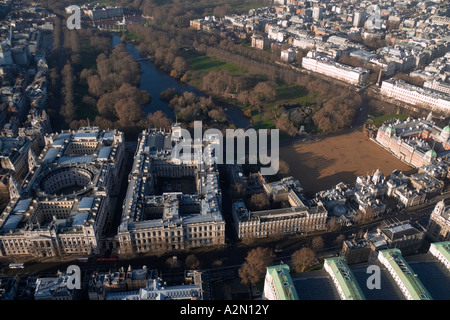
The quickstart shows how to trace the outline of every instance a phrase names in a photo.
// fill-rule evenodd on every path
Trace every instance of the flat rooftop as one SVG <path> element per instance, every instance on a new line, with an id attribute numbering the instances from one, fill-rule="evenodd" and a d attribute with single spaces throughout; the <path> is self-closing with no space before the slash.
<path id="1" fill-rule="evenodd" d="M 405 300 L 404 296 L 387 269 L 387 268 L 377 261 L 371 263 L 351 264 L 349 267 L 362 292 L 367 300 Z M 450 300 L 450 275 L 441 262 L 439 262 L 432 254 L 424 254 L 404 257 L 413 272 L 417 275 L 432 298 L 436 300 Z M 315 271 L 291 274 L 292 280 L 300 300 L 340 300 L 339 295 L 329 274 L 323 269 Z M 367 273 L 367 269 L 371 264 L 380 267 L 380 289 L 369 289 L 366 284 L 368 278 L 371 274 Z"/>

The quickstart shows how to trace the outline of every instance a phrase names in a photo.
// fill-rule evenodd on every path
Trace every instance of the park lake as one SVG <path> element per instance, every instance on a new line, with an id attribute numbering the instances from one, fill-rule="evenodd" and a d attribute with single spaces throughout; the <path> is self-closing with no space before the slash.
<path id="1" fill-rule="evenodd" d="M 173 120 L 175 120 L 175 116 L 168 103 L 160 99 L 160 93 L 165 90 L 170 88 L 174 89 L 179 95 L 186 91 L 193 92 L 199 96 L 206 94 L 191 85 L 183 83 L 172 77 L 164 71 L 157 68 L 151 60 L 141 55 L 136 47 L 129 43 L 125 44 L 128 53 L 141 65 L 140 89 L 150 93 L 152 97 L 151 102 L 142 106 L 144 110 L 147 114 L 160 110 L 164 112 L 167 116 Z M 250 124 L 250 119 L 244 116 L 241 110 L 235 106 L 227 104 L 224 108 L 226 114 L 229 120 L 239 128 L 247 128 Z M 113 35 L 112 40 L 113 48 L 122 43 L 121 39 L 119 35 Z"/>

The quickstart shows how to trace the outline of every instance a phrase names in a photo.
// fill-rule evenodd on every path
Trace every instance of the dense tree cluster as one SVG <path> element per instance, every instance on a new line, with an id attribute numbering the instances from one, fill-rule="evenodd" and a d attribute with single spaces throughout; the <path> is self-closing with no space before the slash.
<path id="1" fill-rule="evenodd" d="M 228 120 L 223 108 L 216 105 L 211 96 L 197 96 L 195 93 L 187 91 L 180 95 L 176 94 L 170 99 L 169 106 L 175 113 L 178 121 L 184 123 L 188 127 L 192 127 L 194 121 L 203 121 L 206 128 L 209 126 L 217 128 L 225 128 Z M 210 125 L 214 122 L 214 126 Z"/>
<path id="2" fill-rule="evenodd" d="M 362 103 L 362 96 L 353 91 L 346 90 L 335 96 L 330 98 L 322 103 L 322 106 L 317 110 L 313 116 L 313 120 L 317 128 L 325 132 L 337 131 L 351 125 Z"/>
<path id="3" fill-rule="evenodd" d="M 109 55 L 102 53 L 96 58 L 96 69 L 83 69 L 80 75 L 80 79 L 87 85 L 89 94 L 97 100 L 95 105 L 98 115 L 95 119 L 95 123 L 124 129 L 131 127 L 145 126 L 144 117 L 144 113 L 140 105 L 150 102 L 151 97 L 148 93 L 138 88 L 140 73 L 140 66 L 126 50 L 125 46 L 121 44 L 113 49 Z"/>

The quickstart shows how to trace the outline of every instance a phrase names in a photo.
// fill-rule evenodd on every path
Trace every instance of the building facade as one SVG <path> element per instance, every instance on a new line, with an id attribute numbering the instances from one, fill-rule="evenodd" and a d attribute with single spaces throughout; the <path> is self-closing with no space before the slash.
<path id="1" fill-rule="evenodd" d="M 284 234 L 293 234 L 299 232 L 310 232 L 318 230 L 325 230 L 328 213 L 324 205 L 320 201 L 314 206 L 307 205 L 300 197 L 301 188 L 297 180 L 289 177 L 284 178 L 280 181 L 271 183 L 264 183 L 263 187 L 266 194 L 273 202 L 284 202 L 288 204 L 286 207 L 257 211 L 248 210 L 244 201 L 240 200 L 234 201 L 232 205 L 233 223 L 236 233 L 240 239 L 259 238 L 275 235 Z"/>
<path id="2" fill-rule="evenodd" d="M 434 241 L 450 241 L 450 209 L 446 208 L 444 200 L 437 203 L 431 215 L 427 228 L 427 236 Z"/>
<path id="3" fill-rule="evenodd" d="M 324 268 L 328 273 L 332 279 L 336 289 L 338 292 L 342 300 L 365 300 L 365 297 L 356 279 L 347 264 L 343 257 L 324 258 Z"/>
<path id="4" fill-rule="evenodd" d="M 450 127 L 447 126 L 443 128 L 439 127 L 431 120 L 430 116 L 426 118 L 416 119 L 407 119 L 406 121 L 394 120 L 386 122 L 378 129 L 375 141 L 389 151 L 395 156 L 404 162 L 413 167 L 417 168 L 435 163 L 439 159 L 447 158 L 450 154 Z"/>
<path id="5" fill-rule="evenodd" d="M 113 210 L 110 206 L 110 195 L 117 194 L 124 153 L 123 133 L 116 131 L 103 131 L 92 127 L 45 136 L 46 146 L 38 159 L 28 158 L 33 165 L 21 185 L 12 179 L 10 183 L 10 201 L 0 217 L 0 252 L 4 256 L 58 257 L 69 254 L 83 255 L 100 252 L 102 247 L 101 240 L 104 234 L 107 220 Z"/>
<path id="6" fill-rule="evenodd" d="M 366 82 L 369 74 L 368 70 L 361 68 L 357 68 L 341 64 L 324 57 L 320 57 L 320 56 L 311 51 L 309 51 L 307 57 L 302 57 L 302 67 L 308 70 L 322 74 L 331 77 L 344 81 L 354 85 L 364 85 Z"/>
<path id="7" fill-rule="evenodd" d="M 285 265 L 275 266 L 267 267 L 266 272 L 264 284 L 264 290 L 263 297 L 267 300 L 299 300 L 298 295 L 294 286 L 290 273 L 289 266 Z"/>
<path id="8" fill-rule="evenodd" d="M 117 249 L 119 254 L 127 254 L 139 252 L 163 252 L 181 249 L 211 245 L 223 245 L 225 241 L 225 224 L 221 211 L 221 191 L 219 187 L 218 172 L 214 164 L 207 164 L 207 153 L 199 160 L 194 157 L 190 159 L 181 160 L 177 156 L 172 157 L 172 142 L 179 142 L 181 129 L 176 123 L 170 132 L 155 129 L 143 132 L 140 136 L 131 173 L 126 197 L 124 201 L 122 218 L 116 238 Z M 212 141 L 202 141 L 207 145 Z"/>
<path id="9" fill-rule="evenodd" d="M 432 300 L 431 296 L 418 277 L 416 273 L 415 273 L 404 259 L 400 250 L 398 249 L 387 249 L 385 250 L 381 250 L 378 255 L 378 259 L 387 269 L 407 300 Z"/>
<path id="10" fill-rule="evenodd" d="M 449 240 L 444 242 L 440 242 L 432 243 L 430 244 L 429 253 L 436 257 L 450 273 L 450 244 Z"/>
<path id="11" fill-rule="evenodd" d="M 382 82 L 380 92 L 389 97 L 405 102 L 409 104 L 418 106 L 434 112 L 441 113 L 447 115 L 450 113 L 450 96 L 424 88 L 411 85 L 399 79 L 390 79 Z"/>

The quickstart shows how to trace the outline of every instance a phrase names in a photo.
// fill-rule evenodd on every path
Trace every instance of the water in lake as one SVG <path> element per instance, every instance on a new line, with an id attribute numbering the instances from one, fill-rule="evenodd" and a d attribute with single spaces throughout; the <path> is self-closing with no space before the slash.
<path id="1" fill-rule="evenodd" d="M 151 103 L 142 106 L 147 113 L 153 113 L 159 110 L 163 111 L 167 116 L 173 120 L 175 120 L 175 116 L 168 103 L 160 99 L 160 93 L 169 88 L 174 88 L 179 95 L 186 91 L 195 93 L 198 95 L 204 95 L 204 93 L 197 89 L 191 86 L 181 82 L 173 78 L 167 73 L 159 69 L 149 60 L 140 60 L 143 58 L 136 47 L 129 43 L 126 43 L 127 52 L 133 56 L 140 64 L 141 68 L 140 89 L 145 91 L 151 94 L 152 98 Z M 225 112 L 230 120 L 232 122 L 239 128 L 246 128 L 250 123 L 249 119 L 245 117 L 240 109 L 234 106 L 227 105 Z M 112 40 L 113 48 L 122 42 L 119 35 L 113 35 Z"/>

